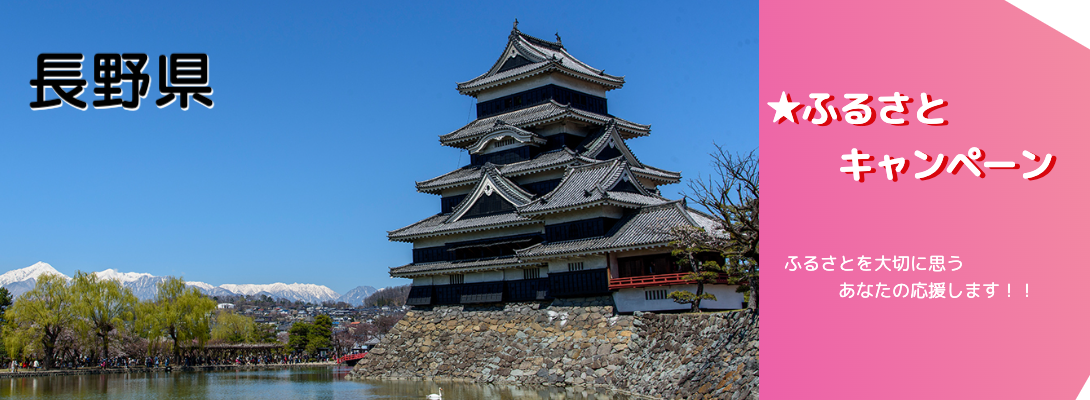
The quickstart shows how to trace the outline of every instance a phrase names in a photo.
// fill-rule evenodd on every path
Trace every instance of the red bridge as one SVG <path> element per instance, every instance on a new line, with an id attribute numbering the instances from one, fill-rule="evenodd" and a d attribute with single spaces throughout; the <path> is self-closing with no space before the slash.
<path id="1" fill-rule="evenodd" d="M 338 358 L 336 362 L 339 364 L 355 365 L 359 360 L 365 357 L 368 353 L 360 353 L 356 354 L 352 354 L 344 356 Z"/>

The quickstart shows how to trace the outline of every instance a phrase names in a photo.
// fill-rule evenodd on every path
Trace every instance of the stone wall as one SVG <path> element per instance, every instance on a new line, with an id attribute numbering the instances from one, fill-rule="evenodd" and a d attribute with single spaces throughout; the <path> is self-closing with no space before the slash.
<path id="1" fill-rule="evenodd" d="M 659 398 L 718 399 L 758 399 L 758 317 L 750 311 L 706 314 L 656 314 L 614 315 L 613 306 L 581 306 L 529 303 L 516 303 L 500 307 L 475 309 L 451 306 L 411 311 L 350 373 L 349 379 L 433 379 L 523 385 L 592 386 Z"/>

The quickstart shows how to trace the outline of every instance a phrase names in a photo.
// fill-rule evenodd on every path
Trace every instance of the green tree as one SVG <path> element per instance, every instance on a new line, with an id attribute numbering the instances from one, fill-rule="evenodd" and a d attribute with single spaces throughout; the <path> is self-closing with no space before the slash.
<path id="1" fill-rule="evenodd" d="M 10 293 L 7 288 L 0 287 L 0 324 L 4 323 L 7 319 L 4 319 L 4 314 L 9 307 L 13 304 L 13 299 Z"/>
<path id="2" fill-rule="evenodd" d="M 6 334 L 3 328 L 6 325 L 4 315 L 6 311 L 12 304 L 12 297 L 9 291 L 5 287 L 0 287 L 0 341 L 6 342 L 4 339 Z M 8 353 L 5 351 L 0 351 L 0 358 L 6 357 Z M 8 346 L 3 346 L 0 350 L 4 350 Z"/>
<path id="3" fill-rule="evenodd" d="M 312 325 L 304 322 L 297 322 L 293 324 L 289 330 L 289 334 L 288 347 L 297 352 L 302 352 L 306 350 L 310 337 L 310 332 L 312 328 Z"/>
<path id="4" fill-rule="evenodd" d="M 109 357 L 109 349 L 110 333 L 119 328 L 123 328 L 133 320 L 136 306 L 138 301 L 130 289 L 113 280 L 102 280 L 95 275 L 77 271 L 71 285 L 76 316 L 78 317 L 76 325 L 79 331 L 93 335 L 101 345 L 101 357 Z"/>
<path id="5" fill-rule="evenodd" d="M 710 293 L 704 293 L 704 284 L 715 284 L 720 278 L 720 273 L 725 272 L 723 268 L 715 261 L 698 261 L 698 256 L 715 250 L 706 247 L 702 230 L 685 227 L 679 227 L 671 231 L 674 239 L 671 243 L 676 249 L 671 253 L 679 258 L 678 263 L 680 267 L 684 268 L 688 267 L 692 271 L 683 275 L 682 279 L 697 286 L 696 293 L 685 291 L 675 291 L 668 294 L 669 298 L 680 304 L 691 304 L 691 312 L 699 313 L 701 300 L 717 300 L 716 296 Z"/>
<path id="6" fill-rule="evenodd" d="M 233 343 L 254 342 L 257 329 L 256 324 L 252 318 L 227 311 L 224 311 L 217 314 L 211 329 L 211 335 L 212 339 L 220 340 Z"/>
<path id="7" fill-rule="evenodd" d="M 276 333 L 277 335 L 275 324 L 264 323 L 262 324 L 256 324 L 253 340 L 256 343 L 268 343 L 277 342 Z"/>
<path id="8" fill-rule="evenodd" d="M 150 340 L 165 336 L 172 340 L 172 353 L 177 360 L 181 355 L 179 343 L 196 341 L 202 345 L 209 339 L 211 314 L 216 308 L 216 302 L 200 293 L 196 288 L 186 287 L 184 280 L 172 276 L 158 283 L 156 298 L 151 302 L 140 303 L 137 320 L 140 331 Z"/>
<path id="9" fill-rule="evenodd" d="M 315 354 L 321 349 L 331 347 L 332 327 L 332 319 L 327 315 L 318 315 L 315 319 L 313 324 L 309 332 L 306 348 L 306 353 Z"/>
<path id="10" fill-rule="evenodd" d="M 73 300 L 67 280 L 62 276 L 54 274 L 42 274 L 36 280 L 35 287 L 19 297 L 5 313 L 6 326 L 5 333 L 5 341 L 10 355 L 14 358 L 21 350 L 25 355 L 28 345 L 31 349 L 40 350 L 43 356 L 43 368 L 52 369 L 58 337 L 74 323 Z"/>

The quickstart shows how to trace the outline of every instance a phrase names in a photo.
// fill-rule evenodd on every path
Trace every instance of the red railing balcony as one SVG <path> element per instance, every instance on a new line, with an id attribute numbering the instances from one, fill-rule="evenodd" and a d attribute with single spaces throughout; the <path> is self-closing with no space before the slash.
<path id="1" fill-rule="evenodd" d="M 614 278 L 609 280 L 609 290 L 655 286 L 683 285 L 690 283 L 682 279 L 688 272 L 681 273 L 638 276 L 623 278 Z M 717 283 L 724 284 L 728 282 L 721 278 Z"/>
<path id="2" fill-rule="evenodd" d="M 616 289 L 633 288 L 651 286 L 662 286 L 688 283 L 681 278 L 687 273 L 675 273 L 673 274 L 650 275 L 621 278 L 610 279 L 609 286 L 611 290 Z"/>

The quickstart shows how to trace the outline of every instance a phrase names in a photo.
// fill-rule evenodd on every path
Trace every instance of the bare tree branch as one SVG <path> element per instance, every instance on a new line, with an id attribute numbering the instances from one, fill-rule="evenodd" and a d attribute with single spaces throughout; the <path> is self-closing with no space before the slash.
<path id="1" fill-rule="evenodd" d="M 754 308 L 759 307 L 758 295 L 759 259 L 759 154 L 756 149 L 746 153 L 731 153 L 716 143 L 715 150 L 711 153 L 713 170 L 711 175 L 690 180 L 688 184 L 688 191 L 684 194 L 687 200 L 704 208 L 716 221 L 720 232 L 705 232 L 696 228 L 682 228 L 671 231 L 677 248 L 701 247 L 722 253 L 727 260 L 727 271 L 733 275 L 741 274 L 743 283 L 750 291 L 750 305 Z"/>

